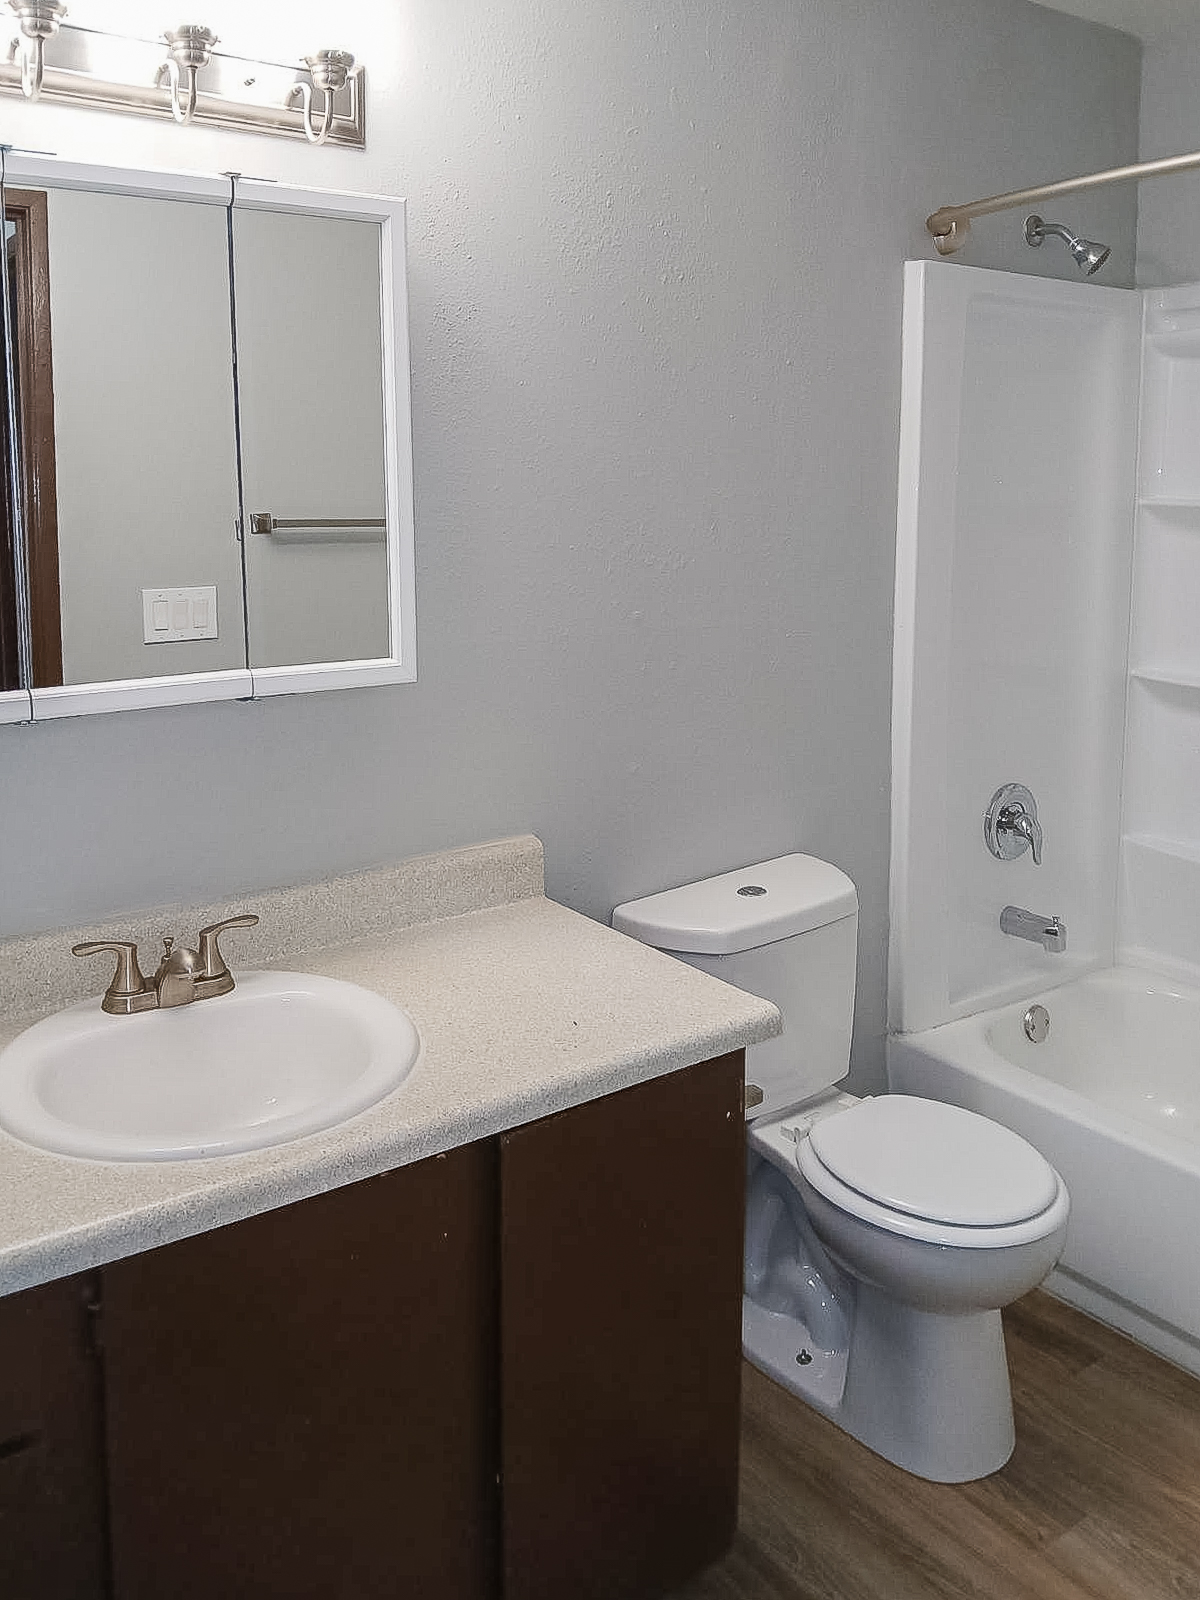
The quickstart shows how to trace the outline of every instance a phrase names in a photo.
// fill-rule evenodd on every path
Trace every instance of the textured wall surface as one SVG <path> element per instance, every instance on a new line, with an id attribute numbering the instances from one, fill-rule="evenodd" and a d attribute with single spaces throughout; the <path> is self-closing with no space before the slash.
<path id="1" fill-rule="evenodd" d="M 705 0 L 459 0 L 370 1 L 333 42 L 356 51 L 370 70 L 369 146 L 365 156 L 4 101 L 2 138 L 74 156 L 255 174 L 409 198 L 420 680 L 412 687 L 127 714 L 0 731 L 0 933 L 24 932 L 160 901 L 227 896 L 526 829 L 545 839 L 549 893 L 598 917 L 622 899 L 797 848 L 826 856 L 853 875 L 861 894 L 858 1081 L 877 1082 L 882 1060 L 888 859 L 889 701 L 902 260 L 931 253 L 922 218 L 937 205 L 1134 158 L 1140 55 L 1131 39 L 1016 0 L 765 0 L 740 8 Z M 205 15 L 231 49 L 307 50 L 342 30 L 315 5 L 291 7 L 270 43 L 266 5 L 212 4 Z M 1079 198 L 1067 220 L 1114 245 L 1110 283 L 1132 279 L 1136 201 L 1128 190 Z M 1073 273 L 1065 251 L 1028 251 L 1014 216 L 979 223 L 965 261 L 1016 270 Z"/>
<path id="2" fill-rule="evenodd" d="M 1146 160 L 1200 150 L 1200 106 L 1195 89 L 1200 72 L 1200 21 L 1190 28 L 1145 48 L 1141 104 L 1141 158 Z M 1139 186 L 1137 282 L 1144 287 L 1160 287 L 1200 281 L 1200 171 L 1147 181 Z"/>

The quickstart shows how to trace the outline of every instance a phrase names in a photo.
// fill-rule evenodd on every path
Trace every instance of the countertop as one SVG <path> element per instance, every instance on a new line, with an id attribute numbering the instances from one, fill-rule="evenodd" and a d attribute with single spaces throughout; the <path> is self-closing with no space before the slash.
<path id="1" fill-rule="evenodd" d="M 235 972 L 264 965 L 343 978 L 376 991 L 408 1010 L 422 1035 L 423 1052 L 411 1075 L 381 1103 L 337 1127 L 268 1149 L 207 1160 L 143 1163 L 93 1162 L 45 1153 L 0 1133 L 0 1295 L 83 1270 L 384 1172 L 770 1037 L 781 1030 L 776 1008 L 549 900 L 541 893 L 541 844 L 527 836 L 316 886 L 247 896 L 246 907 L 273 910 L 295 936 L 297 906 L 326 905 L 330 915 L 303 925 L 313 942 L 338 939 L 300 955 L 261 947 L 240 963 L 232 938 L 228 957 Z M 24 966 L 44 975 L 47 950 L 68 948 L 73 934 L 0 944 L 0 977 L 8 973 L 7 1014 L 0 1013 L 0 1048 L 33 1018 L 16 1004 L 32 992 L 11 977 Z M 211 908 L 191 908 L 175 925 L 188 927 Z"/>

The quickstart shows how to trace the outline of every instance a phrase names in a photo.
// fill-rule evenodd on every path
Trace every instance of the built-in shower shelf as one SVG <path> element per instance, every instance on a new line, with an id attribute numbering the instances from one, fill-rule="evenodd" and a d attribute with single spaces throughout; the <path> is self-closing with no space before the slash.
<path id="1" fill-rule="evenodd" d="M 1200 668 L 1194 669 L 1164 668 L 1146 666 L 1131 669 L 1130 676 L 1136 681 L 1169 688 L 1200 693 Z"/>
<path id="2" fill-rule="evenodd" d="M 1179 496 L 1147 495 L 1139 498 L 1138 504 L 1145 509 L 1172 510 L 1200 513 L 1200 496 Z"/>
<path id="3" fill-rule="evenodd" d="M 1181 840 L 1155 835 L 1134 833 L 1125 835 L 1123 840 L 1124 846 L 1133 846 L 1139 849 L 1170 860 L 1200 866 L 1200 840 Z"/>
<path id="4" fill-rule="evenodd" d="M 1118 938 L 1119 949 L 1137 951 L 1139 960 L 1153 959 L 1156 966 L 1174 970 L 1181 966 L 1200 967 L 1200 924 L 1195 909 L 1200 897 L 1200 839 L 1183 839 L 1137 832 L 1124 835 L 1121 852 L 1122 868 L 1121 919 Z"/>
<path id="5" fill-rule="evenodd" d="M 1188 326 L 1169 329 L 1148 329 L 1146 339 L 1148 350 L 1172 359 L 1200 359 L 1200 326 Z"/>

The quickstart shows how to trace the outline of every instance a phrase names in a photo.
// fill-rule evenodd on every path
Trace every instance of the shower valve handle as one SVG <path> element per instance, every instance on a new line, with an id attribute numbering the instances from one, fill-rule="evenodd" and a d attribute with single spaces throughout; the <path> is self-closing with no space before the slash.
<path id="1" fill-rule="evenodd" d="M 1035 815 L 1031 815 L 1018 805 L 1002 810 L 997 822 L 997 833 L 1008 834 L 1024 840 L 1030 848 L 1035 866 L 1041 864 L 1043 834 Z"/>
<path id="2" fill-rule="evenodd" d="M 990 852 L 1000 860 L 1013 860 L 1030 849 L 1035 865 L 1040 865 L 1042 859 L 1043 833 L 1038 818 L 1037 804 L 1031 792 L 1023 785 L 1012 783 L 1001 786 L 992 797 L 984 816 L 984 838 Z"/>

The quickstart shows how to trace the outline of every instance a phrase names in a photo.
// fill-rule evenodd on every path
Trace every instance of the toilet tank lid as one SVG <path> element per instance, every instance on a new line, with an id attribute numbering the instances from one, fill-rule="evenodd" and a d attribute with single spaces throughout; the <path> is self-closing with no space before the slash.
<path id="1" fill-rule="evenodd" d="M 658 948 L 686 953 L 723 955 L 740 952 L 825 926 L 858 912 L 858 897 L 853 883 L 839 868 L 809 855 L 793 854 L 675 888 L 617 906 L 612 916 L 612 927 Z"/>

